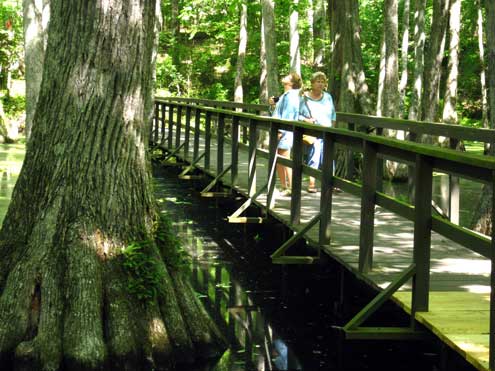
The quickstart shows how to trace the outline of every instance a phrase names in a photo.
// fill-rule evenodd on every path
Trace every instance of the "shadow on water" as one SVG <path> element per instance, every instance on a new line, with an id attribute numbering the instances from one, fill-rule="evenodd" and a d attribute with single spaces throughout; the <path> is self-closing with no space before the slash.
<path id="1" fill-rule="evenodd" d="M 172 169 L 155 169 L 155 193 L 161 204 L 162 211 L 169 216 L 180 239 L 192 258 L 191 280 L 199 296 L 224 333 L 228 335 L 232 346 L 216 364 L 193 368 L 197 371 L 278 370 L 402 370 L 406 371 L 451 370 L 474 370 L 455 354 L 449 352 L 449 368 L 437 366 L 445 361 L 440 351 L 441 345 L 432 339 L 417 343 L 394 341 L 349 341 L 342 343 L 337 325 L 342 326 L 377 294 L 349 276 L 348 272 L 331 260 L 322 265 L 288 266 L 272 265 L 269 255 L 289 236 L 285 227 L 273 221 L 263 225 L 229 224 L 224 219 L 240 205 L 243 200 L 200 198 L 199 192 L 205 184 L 190 180 L 182 181 L 177 179 L 177 172 Z M 378 326 L 407 326 L 410 320 L 393 303 L 388 303 L 378 313 L 370 318 L 368 324 Z"/>

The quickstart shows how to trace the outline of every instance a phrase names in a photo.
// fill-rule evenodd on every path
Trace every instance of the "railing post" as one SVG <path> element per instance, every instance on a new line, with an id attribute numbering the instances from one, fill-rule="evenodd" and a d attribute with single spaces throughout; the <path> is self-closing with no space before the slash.
<path id="1" fill-rule="evenodd" d="M 154 123 L 153 127 L 151 131 L 154 135 L 153 136 L 152 142 L 153 141 L 155 145 L 158 143 L 158 133 L 159 111 L 159 107 L 158 103 L 155 102 L 155 111 L 153 123 Z"/>
<path id="2" fill-rule="evenodd" d="M 376 175 L 377 179 L 376 184 L 376 190 L 380 192 L 383 192 L 383 183 L 384 173 L 383 175 L 384 169 L 384 160 L 378 157 L 377 162 L 377 166 Z M 383 128 L 377 128 L 376 130 L 376 134 L 380 136 L 383 136 Z"/>
<path id="3" fill-rule="evenodd" d="M 201 111 L 199 107 L 195 107 L 195 124 L 194 133 L 193 154 L 193 158 L 194 160 L 198 158 L 199 154 L 200 131 L 200 127 Z"/>
<path id="4" fill-rule="evenodd" d="M 161 136 L 160 143 L 163 144 L 165 140 L 165 121 L 166 111 L 166 104 L 164 103 L 162 103 L 160 104 L 161 108 Z"/>
<path id="5" fill-rule="evenodd" d="M 257 122 L 251 118 L 249 121 L 249 137 L 248 172 L 248 195 L 251 196 L 256 192 L 256 171 L 257 133 Z"/>
<path id="6" fill-rule="evenodd" d="M 181 140 L 182 118 L 182 106 L 178 106 L 177 108 L 176 121 L 176 135 L 175 148 L 176 148 L 181 144 Z"/>
<path id="7" fill-rule="evenodd" d="M 239 146 L 239 117 L 235 115 L 232 119 L 232 131 L 231 154 L 231 184 L 234 188 L 237 182 L 238 170 Z"/>
<path id="8" fill-rule="evenodd" d="M 346 176 L 347 179 L 353 179 L 355 172 L 354 159 L 354 153 L 352 149 L 348 149 L 346 152 L 346 155 L 348 159 L 347 163 Z M 348 130 L 353 131 L 355 131 L 355 125 L 352 123 L 348 123 Z"/>
<path id="9" fill-rule="evenodd" d="M 335 145 L 332 133 L 324 133 L 322 172 L 321 187 L 320 210 L 321 217 L 320 219 L 319 242 L 320 245 L 329 245 L 331 237 L 331 232 L 330 228 L 331 224 L 332 204 L 333 175 L 334 169 L 333 169 L 335 153 Z"/>
<path id="10" fill-rule="evenodd" d="M 224 141 L 225 115 L 224 113 L 220 113 L 218 114 L 217 127 L 217 175 L 221 173 L 223 171 L 224 165 Z"/>
<path id="11" fill-rule="evenodd" d="M 414 242 L 413 261 L 416 265 L 416 274 L 413 281 L 412 304 L 412 312 L 421 311 L 428 311 L 429 303 L 430 256 L 431 244 L 431 236 L 432 216 L 431 212 L 432 190 L 433 169 L 429 158 L 423 155 L 417 154 L 415 168 L 415 190 L 414 227 Z"/>
<path id="12" fill-rule="evenodd" d="M 367 273 L 372 270 L 373 256 L 374 226 L 374 220 L 377 180 L 377 152 L 375 144 L 367 141 L 364 142 L 362 179 L 361 208 L 360 231 L 359 266 L 360 273 Z"/>
<path id="13" fill-rule="evenodd" d="M 168 146 L 169 150 L 173 149 L 173 124 L 174 126 L 173 119 L 173 114 L 174 108 L 172 104 L 169 104 L 168 117 L 168 136 L 167 140 L 168 142 Z"/>
<path id="14" fill-rule="evenodd" d="M 291 225 L 296 225 L 300 223 L 301 205 L 302 174 L 302 149 L 303 141 L 302 143 L 303 130 L 298 127 L 293 127 L 293 136 L 292 159 L 292 180 L 291 185 L 292 189 L 291 198 L 291 212 L 290 221 Z"/>
<path id="15" fill-rule="evenodd" d="M 449 175 L 449 209 L 448 216 L 449 214 L 449 219 L 452 223 L 459 224 L 460 204 L 460 181 L 458 176 Z M 458 140 L 454 138 L 450 138 L 449 143 L 449 147 L 454 150 L 457 148 Z"/>
<path id="16" fill-rule="evenodd" d="M 189 156 L 189 150 L 190 132 L 191 114 L 191 110 L 192 110 L 191 106 L 187 106 L 186 110 L 185 125 L 185 134 L 184 157 L 186 160 Z"/>
<path id="17" fill-rule="evenodd" d="M 408 190 L 409 202 L 414 205 L 415 185 L 415 169 L 413 165 L 409 165 L 408 168 Z M 417 134 L 413 132 L 409 132 L 409 140 L 413 142 L 417 142 Z"/>
<path id="18" fill-rule="evenodd" d="M 273 193 L 274 193 L 276 182 L 276 164 L 273 162 L 276 161 L 278 142 L 279 124 L 272 122 L 270 123 L 269 140 L 269 153 L 268 170 L 267 168 L 268 173 L 268 177 L 267 177 L 269 181 L 267 190 L 268 196 L 267 203 L 269 209 L 272 204 Z M 271 174 L 272 169 L 275 165 L 275 174 Z"/>
<path id="19" fill-rule="evenodd" d="M 210 166 L 210 161 L 211 139 L 211 119 L 212 113 L 209 111 L 206 112 L 205 123 L 205 169 L 209 170 Z"/>

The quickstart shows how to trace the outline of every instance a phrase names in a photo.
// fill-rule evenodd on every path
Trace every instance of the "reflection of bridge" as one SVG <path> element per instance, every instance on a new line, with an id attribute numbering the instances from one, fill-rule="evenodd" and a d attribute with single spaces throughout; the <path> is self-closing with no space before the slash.
<path id="1" fill-rule="evenodd" d="M 191 170 L 198 169 L 214 178 L 201 194 L 206 197 L 228 196 L 230 192 L 216 192 L 217 183 L 232 188 L 246 197 L 246 202 L 229 218 L 230 222 L 263 222 L 267 212 L 297 232 L 272 254 L 272 262 L 282 264 L 310 264 L 319 260 L 323 252 L 339 262 L 360 279 L 381 290 L 376 298 L 342 328 L 347 339 L 418 339 L 425 335 L 417 323 L 422 324 L 481 371 L 495 368 L 495 301 L 491 289 L 491 262 L 494 258 L 492 239 L 475 233 L 458 225 L 459 198 L 458 178 L 466 178 L 484 184 L 494 184 L 495 159 L 411 142 L 390 139 L 360 131 L 335 129 L 279 120 L 233 110 L 243 108 L 259 112 L 263 110 L 262 106 L 215 102 L 216 108 L 208 101 L 209 108 L 194 100 L 159 99 L 156 105 L 151 141 L 185 163 L 181 178 L 193 177 Z M 383 127 L 411 132 L 410 138 L 423 134 L 439 135 L 461 139 L 495 142 L 495 134 L 492 130 L 474 129 L 437 124 L 427 124 L 338 113 L 337 119 L 352 129 L 373 126 L 379 134 Z M 381 162 L 384 157 L 411 165 L 414 205 L 393 198 L 381 192 Z M 363 326 L 368 318 L 390 297 L 416 320 L 408 327 L 375 327 Z M 362 181 L 358 183 L 332 176 L 332 164 L 337 151 L 363 154 Z M 450 220 L 432 213 L 433 171 L 451 174 Z M 303 165 L 303 133 L 325 138 L 322 172 Z M 275 190 L 274 166 L 277 162 L 293 167 L 292 196 L 280 197 Z M 276 157 L 277 133 L 279 129 L 294 130 L 294 146 L 291 160 Z M 299 238 L 304 238 L 315 248 L 316 254 L 305 256 L 291 256 L 291 247 Z M 304 174 L 314 176 L 321 182 L 321 193 L 311 194 L 303 191 Z M 259 131 L 268 132 L 269 142 L 268 151 L 257 147 Z M 251 204 L 262 209 L 260 217 L 242 216 Z M 333 186 L 341 188 L 345 193 L 332 194 Z"/>

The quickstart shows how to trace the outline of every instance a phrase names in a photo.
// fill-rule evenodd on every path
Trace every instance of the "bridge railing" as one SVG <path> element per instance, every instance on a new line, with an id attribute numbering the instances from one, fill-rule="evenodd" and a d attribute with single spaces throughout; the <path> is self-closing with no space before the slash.
<path id="1" fill-rule="evenodd" d="M 276 162 L 292 167 L 292 185 L 290 223 L 295 226 L 301 223 L 301 193 L 303 174 L 314 176 L 321 181 L 319 240 L 320 246 L 329 244 L 332 208 L 332 188 L 336 186 L 361 198 L 360 238 L 359 245 L 359 272 L 366 273 L 372 270 L 373 262 L 373 250 L 375 206 L 380 206 L 412 221 L 414 226 L 413 258 L 414 270 L 412 304 L 413 311 L 427 311 L 429 304 L 431 233 L 436 232 L 491 260 L 492 265 L 491 282 L 495 284 L 495 260 L 493 231 L 491 238 L 466 229 L 432 213 L 433 172 L 440 172 L 493 186 L 495 182 L 495 159 L 489 156 L 480 156 L 445 148 L 373 135 L 369 135 L 364 132 L 317 126 L 300 122 L 286 121 L 247 113 L 157 99 L 151 138 L 153 143 L 163 145 L 170 151 L 178 148 L 183 149 L 183 157 L 192 163 L 204 155 L 204 169 L 215 175 L 223 174 L 225 168 L 224 153 L 226 145 L 230 143 L 231 183 L 233 187 L 237 184 L 239 151 L 244 146 L 248 152 L 248 197 L 256 193 L 257 156 L 267 158 L 270 166 Z M 379 182 L 379 159 L 390 159 L 412 166 L 415 183 L 413 204 L 395 199 L 381 192 L 377 186 Z M 334 176 L 332 170 L 337 147 L 361 153 L 363 157 L 362 184 Z M 324 138 L 322 170 L 311 169 L 303 164 L 303 134 Z M 340 114 L 337 119 L 359 125 L 398 127 L 400 123 L 408 126 L 402 128 L 424 133 L 417 123 L 347 114 Z M 435 135 L 449 135 L 476 140 L 493 141 L 494 133 L 483 129 L 472 131 L 457 126 L 451 134 L 448 128 L 435 126 L 429 129 L 429 133 L 435 131 Z M 295 134 L 291 159 L 276 157 L 278 130 L 289 130 Z M 491 290 L 490 310 L 490 366 L 494 366 L 495 356 L 495 290 Z M 269 143 L 268 151 L 258 147 L 259 131 L 268 131 Z M 248 132 L 247 146 L 239 142 L 239 130 L 243 126 Z M 212 146 L 216 146 L 216 169 L 211 169 Z M 273 181 L 267 188 L 269 201 L 275 186 Z M 199 153 L 200 137 L 204 142 L 204 154 Z M 212 129 L 212 118 L 216 118 L 216 128 Z M 495 212 L 492 210 L 492 220 L 495 220 Z M 226 121 L 231 126 L 226 130 Z"/>

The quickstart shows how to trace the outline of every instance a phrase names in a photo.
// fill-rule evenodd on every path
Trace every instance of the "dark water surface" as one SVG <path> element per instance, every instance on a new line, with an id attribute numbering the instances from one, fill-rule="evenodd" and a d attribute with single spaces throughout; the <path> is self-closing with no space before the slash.
<path id="1" fill-rule="evenodd" d="M 440 356 L 440 346 L 433 338 L 424 342 L 356 341 L 339 342 L 341 333 L 335 326 L 344 324 L 370 300 L 374 294 L 356 282 L 334 262 L 330 261 L 326 265 L 288 266 L 273 265 L 268 257 L 288 236 L 284 227 L 274 222 L 263 225 L 230 224 L 224 220 L 243 202 L 223 199 L 201 198 L 198 192 L 206 185 L 198 181 L 178 180 L 175 170 L 155 170 L 155 189 L 163 210 L 171 219 L 184 247 L 192 257 L 191 278 L 196 290 L 222 330 L 229 336 L 232 346 L 216 364 L 198 367 L 193 370 L 385 370 L 423 371 L 434 370 L 473 370 L 453 353 L 445 357 Z M 408 318 L 392 304 L 387 304 L 367 324 L 382 326 L 408 326 Z M 344 301 L 338 297 L 342 289 Z M 449 367 L 440 368 L 441 363 Z"/>

